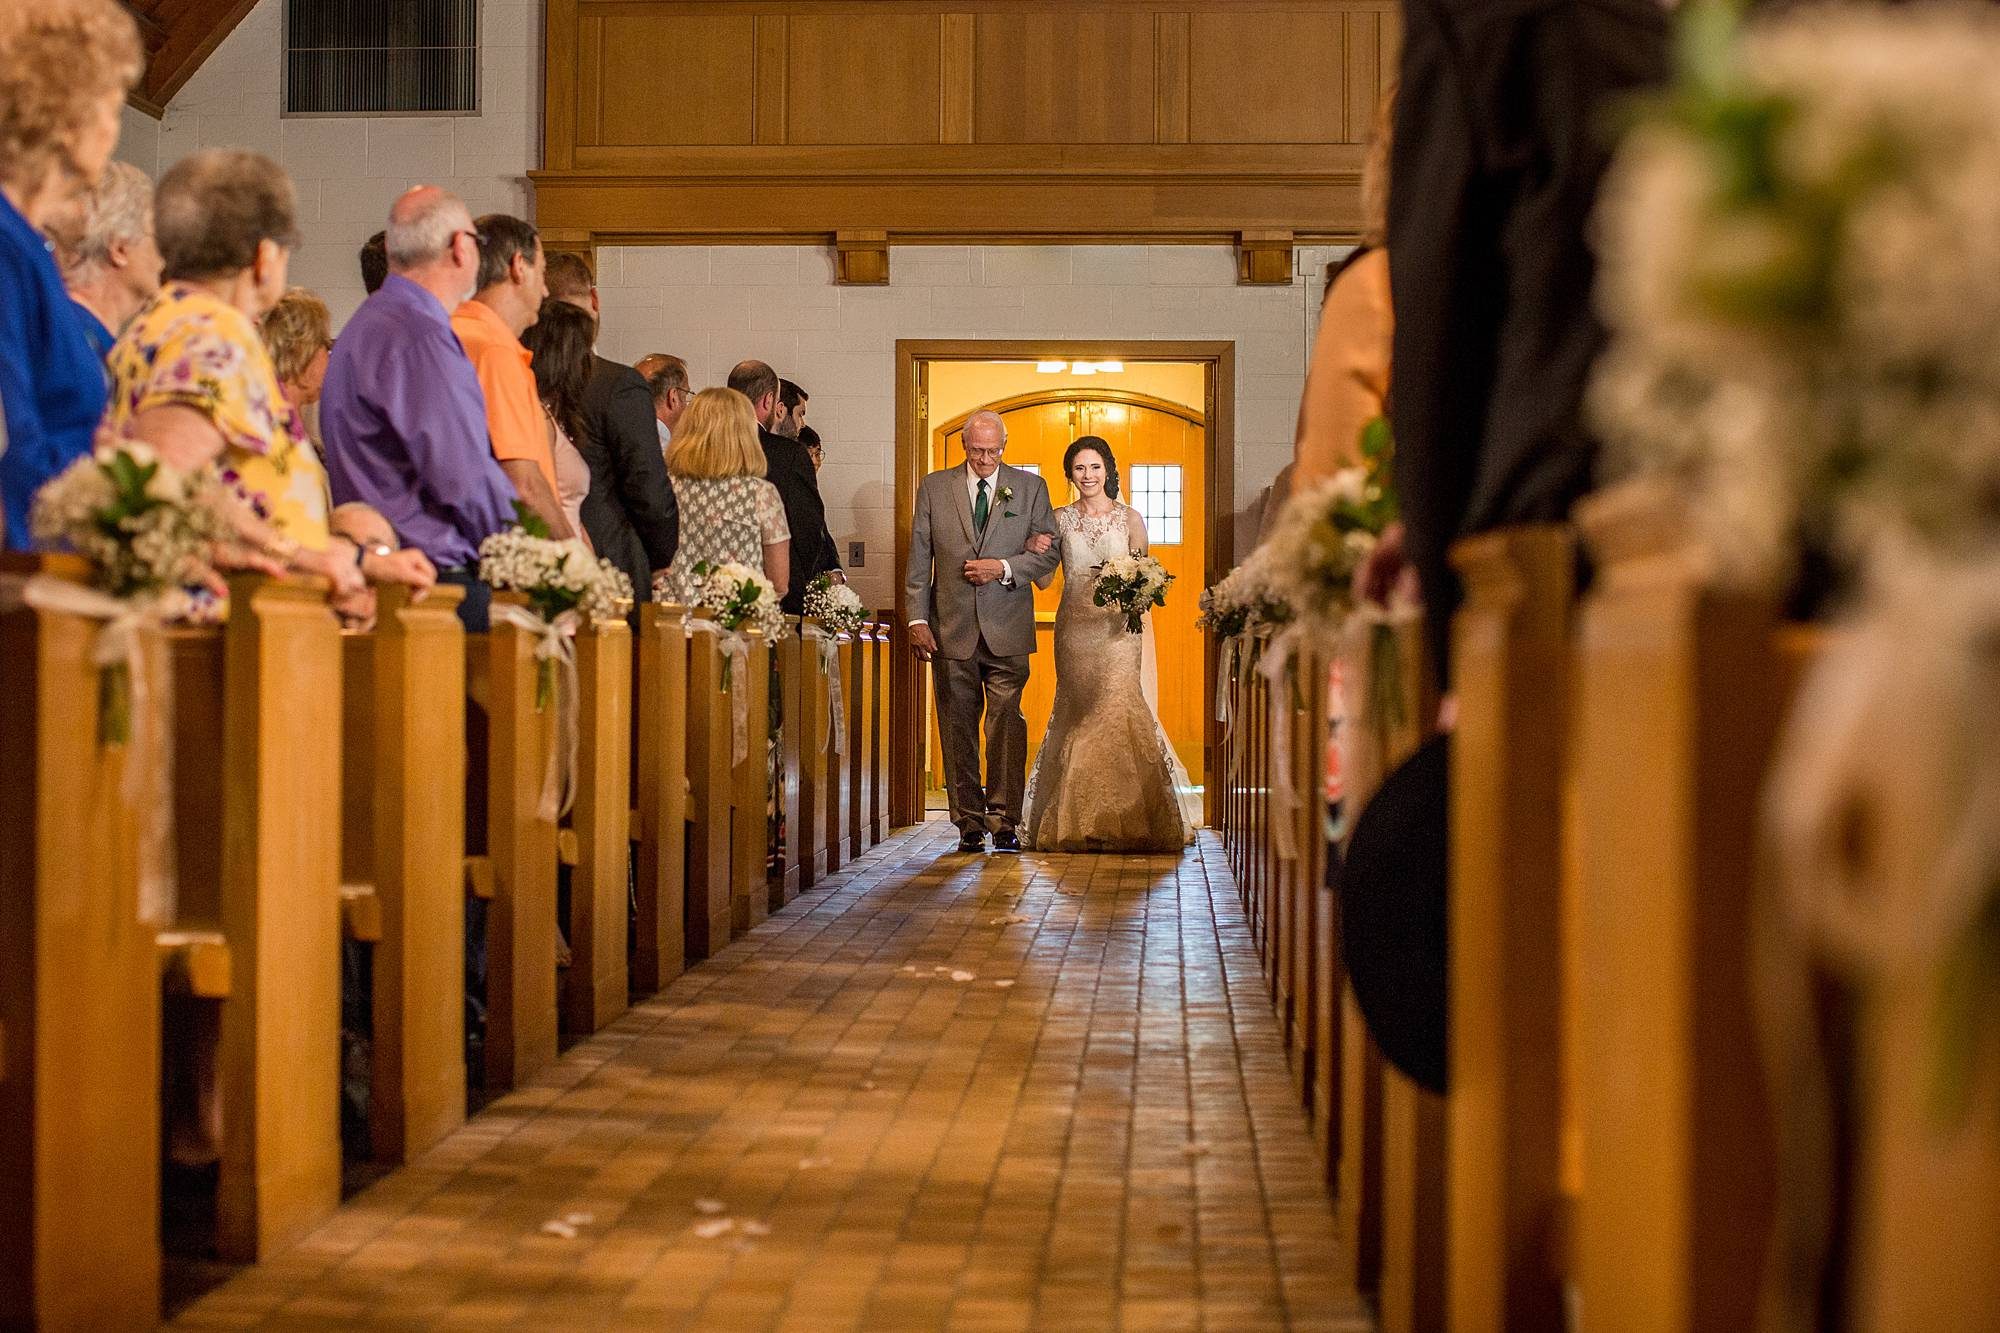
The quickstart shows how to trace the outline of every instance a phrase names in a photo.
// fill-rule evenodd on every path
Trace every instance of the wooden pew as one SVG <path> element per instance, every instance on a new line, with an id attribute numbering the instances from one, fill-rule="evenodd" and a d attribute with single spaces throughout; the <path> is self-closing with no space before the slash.
<path id="1" fill-rule="evenodd" d="M 1562 1178 L 1567 1048 L 1565 993 L 1573 952 L 1567 949 L 1563 859 L 1570 625 L 1576 560 L 1571 531 L 1552 526 L 1498 531 L 1461 542 L 1452 555 L 1467 592 L 1453 631 L 1458 719 L 1451 772 L 1450 1029 L 1448 1217 L 1449 1323 L 1454 1329 L 1555 1328 L 1562 1324 L 1566 1222 Z"/>
<path id="2" fill-rule="evenodd" d="M 874 626 L 875 653 L 873 657 L 870 720 L 870 761 L 874 775 L 870 837 L 873 845 L 878 845 L 886 839 L 893 825 L 889 812 L 891 767 L 895 761 L 892 742 L 893 724 L 892 656 L 894 649 L 894 611 L 882 611 Z"/>
<path id="3" fill-rule="evenodd" d="M 827 844 L 829 779 L 828 744 L 828 680 L 817 643 L 809 642 L 804 646 L 798 697 L 802 720 L 802 748 L 799 811 L 804 836 L 799 849 L 802 888 L 810 888 L 822 881 L 830 870 Z M 819 630 L 817 622 L 804 617 L 801 626 Z"/>
<path id="4" fill-rule="evenodd" d="M 687 815 L 689 827 L 685 938 L 689 960 L 708 958 L 726 946 L 731 936 L 731 809 L 733 776 L 730 699 L 723 687 L 723 657 L 715 631 L 692 632 L 688 639 L 688 731 L 687 768 L 690 791 Z M 713 623 L 713 613 L 696 609 L 690 624 Z"/>
<path id="5" fill-rule="evenodd" d="M 100 624 L 77 616 L 31 609 L 19 601 L 20 586 L 37 571 L 81 583 L 86 567 L 77 559 L 8 557 L 0 584 L 0 669 L 9 702 L 0 719 L 0 918 L 0 1125 L 0 1315 L 0 1326 L 75 1329 L 151 1327 L 159 1316 L 159 957 L 154 926 L 140 922 L 135 823 L 120 797 L 127 751 L 99 743 L 99 672 L 91 655 Z"/>
<path id="6" fill-rule="evenodd" d="M 538 815 L 547 755 L 555 741 L 556 707 L 537 708 L 538 666 L 533 635 L 515 626 L 498 622 L 488 634 L 467 637 L 468 747 L 468 878 L 476 888 L 487 885 L 485 948 L 486 1018 L 483 1071 L 489 1092 L 515 1087 L 555 1058 L 557 1047 L 556 909 L 557 825 Z M 495 602 L 528 603 L 519 593 L 494 593 Z"/>
<path id="7" fill-rule="evenodd" d="M 216 1249 L 226 1261 L 254 1262 L 297 1239 L 338 1206 L 341 1172 L 338 1109 L 342 653 L 339 632 L 318 582 L 232 579 L 230 616 L 224 628 L 170 631 L 175 697 L 175 820 L 178 836 L 179 904 L 166 948 L 177 954 L 205 939 L 225 941 L 230 957 L 229 994 L 219 1005 L 215 1076 L 222 1113 L 216 1199 Z"/>
<path id="8" fill-rule="evenodd" d="M 781 760 L 777 777 L 781 828 L 779 854 L 783 869 L 770 886 L 770 909 L 775 912 L 795 899 L 803 887 L 802 850 L 808 838 L 799 813 L 806 729 L 801 690 L 807 660 L 798 617 L 787 617 L 788 633 L 776 648 L 782 705 L 781 738 Z"/>
<path id="9" fill-rule="evenodd" d="M 686 964 L 688 757 L 688 639 L 684 606 L 649 603 L 641 607 L 636 706 L 636 941 L 631 960 L 631 982 L 639 993 L 654 993 L 683 971 Z"/>
<path id="10" fill-rule="evenodd" d="M 748 630 L 743 633 L 748 642 L 747 669 L 739 662 L 732 680 L 732 691 L 742 691 L 747 699 L 747 746 L 742 760 L 733 764 L 730 782 L 730 906 L 732 931 L 741 934 L 769 917 L 770 908 L 767 875 L 769 844 L 769 702 L 771 646 L 760 631 Z"/>
<path id="11" fill-rule="evenodd" d="M 868 727 L 877 647 L 872 624 L 864 622 L 853 634 L 850 650 L 852 671 L 845 699 L 846 752 L 842 757 L 846 765 L 847 821 L 845 836 L 849 861 L 859 856 L 871 847 L 873 771 Z"/>
<path id="12" fill-rule="evenodd" d="M 630 859 L 632 646 L 629 626 L 622 618 L 579 628 L 575 641 L 579 693 L 577 773 L 571 821 L 578 850 L 571 881 L 568 936 L 573 960 L 565 975 L 563 1001 L 565 1027 L 581 1036 L 600 1030 L 628 1008 L 630 987 L 627 944 Z"/>
<path id="13" fill-rule="evenodd" d="M 820 802 L 823 824 L 822 832 L 828 873 L 836 872 L 851 859 L 852 843 L 848 833 L 849 771 L 846 757 L 835 749 L 833 713 L 838 711 L 845 715 L 855 676 L 853 659 L 854 641 L 850 634 L 836 635 L 832 659 L 823 688 L 825 699 L 819 724 L 824 740 L 824 788 Z M 839 692 L 838 702 L 833 696 L 837 681 Z"/>
<path id="14" fill-rule="evenodd" d="M 464 1120 L 466 1104 L 464 1032 L 464 823 L 459 810 L 437 793 L 461 790 L 465 780 L 465 636 L 456 612 L 464 590 L 441 584 L 416 605 L 404 587 L 379 586 L 377 627 L 370 633 L 344 633 L 341 882 L 347 934 L 373 944 L 370 1133 L 376 1160 L 399 1164 L 421 1153 Z"/>

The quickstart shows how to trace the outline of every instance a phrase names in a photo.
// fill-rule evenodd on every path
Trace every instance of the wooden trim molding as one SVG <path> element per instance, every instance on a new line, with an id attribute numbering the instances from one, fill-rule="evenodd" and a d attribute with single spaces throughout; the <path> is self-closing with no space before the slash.
<path id="1" fill-rule="evenodd" d="M 1295 238 L 1290 231 L 1245 231 L 1238 237 L 1238 281 L 1245 285 L 1290 285 L 1293 279 Z"/>
<path id="2" fill-rule="evenodd" d="M 886 232 L 879 230 L 842 231 L 835 236 L 836 282 L 840 285 L 887 285 L 890 280 L 889 242 Z"/>

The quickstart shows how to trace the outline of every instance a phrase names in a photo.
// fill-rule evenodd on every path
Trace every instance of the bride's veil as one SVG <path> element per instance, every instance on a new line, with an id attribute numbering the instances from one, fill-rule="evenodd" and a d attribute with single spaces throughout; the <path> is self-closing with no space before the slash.
<path id="1" fill-rule="evenodd" d="M 1172 745 L 1167 732 L 1160 720 L 1157 646 L 1152 614 L 1148 614 L 1143 620 L 1141 677 L 1142 693 L 1167 750 L 1177 799 L 1185 822 L 1190 829 L 1200 828 L 1204 816 L 1203 801 L 1188 772 Z"/>

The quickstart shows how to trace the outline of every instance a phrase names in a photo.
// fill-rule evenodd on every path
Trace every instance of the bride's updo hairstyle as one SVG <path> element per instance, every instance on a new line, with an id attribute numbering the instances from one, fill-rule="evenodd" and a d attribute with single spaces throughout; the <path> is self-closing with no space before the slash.
<path id="1" fill-rule="evenodd" d="M 1078 438 L 1067 448 L 1064 458 L 1064 473 L 1066 480 L 1071 478 L 1076 459 L 1083 452 L 1095 452 L 1103 459 L 1106 473 L 1105 494 L 1116 501 L 1120 496 L 1118 465 L 1110 445 L 1103 438 L 1093 435 Z"/>

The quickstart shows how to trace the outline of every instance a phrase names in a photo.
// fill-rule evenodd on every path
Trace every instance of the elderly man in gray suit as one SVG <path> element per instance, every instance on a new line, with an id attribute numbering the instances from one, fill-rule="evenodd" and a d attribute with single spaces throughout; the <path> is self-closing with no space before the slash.
<path id="1" fill-rule="evenodd" d="M 1006 429 L 998 414 L 983 409 L 969 417 L 963 432 L 966 464 L 926 476 L 917 493 L 905 587 L 912 645 L 918 659 L 932 662 L 951 812 L 963 852 L 983 852 L 989 830 L 996 850 L 1017 852 L 1025 785 L 1027 736 L 1020 701 L 1036 646 L 1033 584 L 1051 573 L 1061 558 L 1052 548 L 1056 531 L 1046 486 L 1039 476 L 1003 465 Z M 986 775 L 980 774 L 979 735 L 982 712 L 985 720 Z"/>

